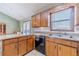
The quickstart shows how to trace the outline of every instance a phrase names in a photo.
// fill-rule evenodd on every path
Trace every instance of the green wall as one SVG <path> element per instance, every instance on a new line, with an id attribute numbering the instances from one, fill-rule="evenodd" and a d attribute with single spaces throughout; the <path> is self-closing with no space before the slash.
<path id="1" fill-rule="evenodd" d="M 24 21 L 20 20 L 22 21 L 19 21 L 20 30 L 22 33 L 23 29 L 23 25 Z"/>
<path id="2" fill-rule="evenodd" d="M 6 25 L 6 32 L 7 34 L 12 33 L 16 31 L 20 31 L 19 21 L 17 21 L 17 20 L 6 15 L 0 12 L 0 23 L 5 23 Z"/>

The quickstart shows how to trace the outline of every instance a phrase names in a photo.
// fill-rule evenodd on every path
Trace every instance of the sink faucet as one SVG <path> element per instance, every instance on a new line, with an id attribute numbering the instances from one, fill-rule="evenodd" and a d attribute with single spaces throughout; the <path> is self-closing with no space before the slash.
<path id="1" fill-rule="evenodd" d="M 65 31 L 64 35 L 68 35 L 69 37 L 69 38 L 73 38 L 73 36 L 69 34 L 67 34 Z"/>
<path id="2" fill-rule="evenodd" d="M 66 31 L 63 35 L 67 35 Z"/>
<path id="3" fill-rule="evenodd" d="M 57 35 L 60 37 L 61 37 L 61 34 Z"/>

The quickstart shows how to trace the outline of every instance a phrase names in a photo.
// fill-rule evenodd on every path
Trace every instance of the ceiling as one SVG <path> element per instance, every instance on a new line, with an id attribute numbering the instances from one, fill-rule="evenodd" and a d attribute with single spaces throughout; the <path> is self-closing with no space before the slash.
<path id="1" fill-rule="evenodd" d="M 0 3 L 0 12 L 1 12 L 11 17 L 16 19 L 17 20 L 29 20 L 33 14 L 34 15 L 36 12 L 41 11 L 47 9 L 51 7 L 54 7 L 60 5 L 60 3 Z"/>

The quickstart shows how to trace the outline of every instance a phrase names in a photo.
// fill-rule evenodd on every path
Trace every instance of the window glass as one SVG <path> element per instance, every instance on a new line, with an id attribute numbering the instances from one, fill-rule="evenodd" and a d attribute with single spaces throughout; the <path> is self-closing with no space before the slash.
<path id="1" fill-rule="evenodd" d="M 74 10 L 73 12 L 73 8 L 67 8 L 69 9 L 62 10 L 55 13 L 52 13 L 51 16 L 51 29 L 54 30 L 72 30 L 73 23 L 72 23 L 74 15 L 73 14 Z M 72 24 L 72 25 L 71 26 L 71 24 Z"/>
<path id="2" fill-rule="evenodd" d="M 31 25 L 30 21 L 26 21 L 28 22 L 24 22 L 23 29 L 23 34 L 28 35 L 31 33 Z"/>

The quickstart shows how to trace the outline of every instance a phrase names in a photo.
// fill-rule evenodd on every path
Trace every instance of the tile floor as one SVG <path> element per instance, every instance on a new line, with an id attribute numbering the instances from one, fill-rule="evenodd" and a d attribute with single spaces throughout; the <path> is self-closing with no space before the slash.
<path id="1" fill-rule="evenodd" d="M 25 55 L 26 56 L 46 56 L 36 50 L 32 50 L 32 51 Z"/>

